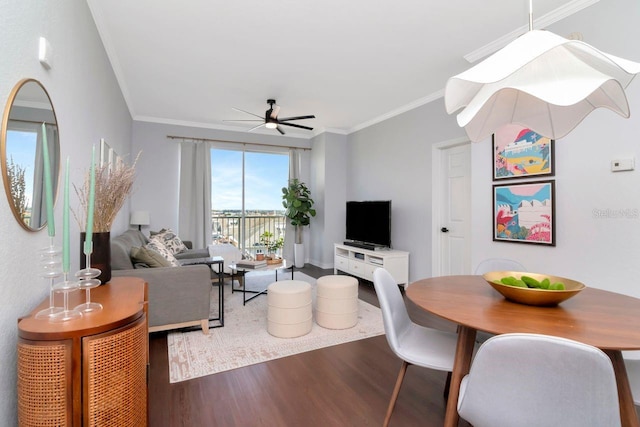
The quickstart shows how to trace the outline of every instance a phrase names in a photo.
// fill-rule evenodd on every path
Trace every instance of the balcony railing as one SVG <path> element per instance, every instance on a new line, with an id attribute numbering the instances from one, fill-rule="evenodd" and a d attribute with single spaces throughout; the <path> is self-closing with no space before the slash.
<path id="1" fill-rule="evenodd" d="M 265 251 L 260 241 L 260 237 L 265 231 L 269 232 L 277 239 L 285 236 L 285 231 L 286 217 L 283 215 L 249 215 L 244 217 L 240 216 L 216 215 L 212 215 L 212 239 L 213 243 L 230 243 L 236 246 L 240 249 L 254 255 L 258 249 Z M 276 255 L 281 255 L 280 249 Z"/>

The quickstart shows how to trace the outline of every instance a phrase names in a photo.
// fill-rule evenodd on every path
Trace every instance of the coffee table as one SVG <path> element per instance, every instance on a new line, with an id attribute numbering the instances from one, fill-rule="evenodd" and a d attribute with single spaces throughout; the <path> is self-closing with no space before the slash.
<path id="1" fill-rule="evenodd" d="M 218 297 L 219 295 L 218 304 L 218 317 L 209 318 L 209 328 L 224 327 L 224 291 L 223 293 L 224 285 L 224 259 L 220 256 L 213 256 L 215 257 L 189 258 L 183 259 L 179 261 L 181 266 L 194 265 L 206 265 L 210 266 L 217 265 L 217 270 L 211 270 L 216 273 L 217 277 Z M 212 285 L 215 285 L 215 281 L 212 279 Z M 216 324 L 211 324 L 211 322 L 219 322 Z"/>
<path id="2" fill-rule="evenodd" d="M 232 293 L 236 291 L 243 293 L 243 305 L 259 296 L 267 293 L 267 288 L 260 290 L 247 290 L 245 283 L 246 275 L 253 272 L 275 271 L 275 280 L 278 281 L 278 270 L 291 270 L 291 278 L 293 281 L 294 275 L 294 264 L 283 259 L 282 263 L 276 264 L 271 264 L 264 267 L 256 268 L 239 267 L 234 263 L 230 264 L 232 285 Z M 241 285 L 240 288 L 234 288 L 233 284 L 235 276 L 237 276 Z M 246 294 L 251 294 L 251 297 L 247 298 Z"/>

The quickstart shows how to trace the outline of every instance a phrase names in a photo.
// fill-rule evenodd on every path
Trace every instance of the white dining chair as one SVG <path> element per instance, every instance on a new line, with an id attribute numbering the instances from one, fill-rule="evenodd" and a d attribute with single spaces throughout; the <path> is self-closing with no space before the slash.
<path id="1" fill-rule="evenodd" d="M 514 333 L 496 336 L 486 341 L 478 350 L 472 363 L 469 374 L 462 379 L 457 407 L 459 415 L 475 427 L 585 427 L 620 426 L 621 422 L 615 374 L 611 360 L 604 352 L 595 347 L 567 339 L 543 335 Z"/>
<path id="2" fill-rule="evenodd" d="M 488 258 L 480 262 L 476 268 L 474 274 L 481 275 L 493 271 L 518 271 L 523 272 L 528 271 L 522 264 L 517 261 L 511 259 L 505 258 Z"/>
<path id="3" fill-rule="evenodd" d="M 388 343 L 393 352 L 403 361 L 391 398 L 383 425 L 388 426 L 408 365 L 415 365 L 441 371 L 452 372 L 453 364 L 456 349 L 457 335 L 455 334 L 421 326 L 411 321 L 398 285 L 389 272 L 382 268 L 377 268 L 373 275 L 373 282 L 382 313 L 385 332 Z"/>
<path id="4" fill-rule="evenodd" d="M 628 379 L 631 389 L 633 397 L 634 403 L 636 406 L 640 406 L 640 351 L 623 351 L 623 356 L 627 373 Z"/>

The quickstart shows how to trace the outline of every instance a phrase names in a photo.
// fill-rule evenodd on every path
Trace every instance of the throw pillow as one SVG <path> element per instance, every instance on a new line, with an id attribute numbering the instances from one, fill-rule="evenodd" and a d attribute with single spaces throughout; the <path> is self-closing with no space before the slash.
<path id="1" fill-rule="evenodd" d="M 163 228 L 161 230 L 157 231 L 150 230 L 150 237 L 152 237 L 161 233 L 163 233 L 167 231 L 167 229 Z"/>
<path id="2" fill-rule="evenodd" d="M 145 244 L 145 248 L 155 251 L 161 255 L 169 262 L 171 266 L 180 266 L 180 264 L 171 251 L 160 241 L 152 238 L 146 246 Z"/>
<path id="3" fill-rule="evenodd" d="M 163 229 L 156 234 L 152 235 L 150 240 L 157 240 L 161 242 L 166 248 L 170 250 L 172 254 L 176 254 L 187 250 L 187 248 L 179 237 L 170 229 Z"/>
<path id="4" fill-rule="evenodd" d="M 159 253 L 154 250 L 149 249 L 145 247 L 132 247 L 130 253 L 132 259 L 134 264 L 145 264 L 149 267 L 153 268 L 162 267 L 168 267 L 172 264 L 164 257 Z"/>

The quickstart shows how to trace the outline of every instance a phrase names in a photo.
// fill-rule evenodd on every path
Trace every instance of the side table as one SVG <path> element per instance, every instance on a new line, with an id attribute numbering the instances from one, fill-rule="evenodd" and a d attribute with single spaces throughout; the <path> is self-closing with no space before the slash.
<path id="1" fill-rule="evenodd" d="M 102 304 L 103 310 L 86 314 L 82 318 L 62 323 L 51 323 L 46 319 L 36 319 L 34 314 L 50 305 L 48 297 L 27 316 L 18 320 L 17 367 L 18 374 L 17 383 L 19 426 L 74 426 L 105 425 L 138 427 L 147 425 L 147 367 L 148 363 L 147 286 L 143 279 L 128 277 L 116 277 L 106 284 L 91 290 L 91 300 Z M 70 307 L 84 302 L 86 293 L 80 291 L 69 294 Z"/>
<path id="2" fill-rule="evenodd" d="M 183 266 L 190 265 L 200 265 L 217 266 L 217 270 L 212 270 L 217 276 L 218 298 L 218 317 L 209 318 L 209 327 L 212 328 L 223 327 L 224 325 L 224 268 L 224 259 L 220 256 L 212 256 L 214 257 L 194 258 L 189 258 L 180 260 L 180 264 Z M 215 281 L 212 279 L 212 285 L 215 285 Z M 210 322 L 218 322 L 217 324 L 213 324 Z"/>

